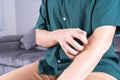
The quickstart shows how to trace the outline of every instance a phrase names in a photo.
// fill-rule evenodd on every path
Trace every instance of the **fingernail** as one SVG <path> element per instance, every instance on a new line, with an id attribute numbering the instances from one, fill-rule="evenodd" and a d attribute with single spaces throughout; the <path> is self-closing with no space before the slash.
<path id="1" fill-rule="evenodd" d="M 82 46 L 81 49 L 82 50 L 85 48 Z"/>
<path id="2" fill-rule="evenodd" d="M 88 44 L 88 41 L 86 39 L 86 44 Z"/>
<path id="3" fill-rule="evenodd" d="M 74 55 L 77 55 L 78 53 L 78 51 L 76 51 Z"/>

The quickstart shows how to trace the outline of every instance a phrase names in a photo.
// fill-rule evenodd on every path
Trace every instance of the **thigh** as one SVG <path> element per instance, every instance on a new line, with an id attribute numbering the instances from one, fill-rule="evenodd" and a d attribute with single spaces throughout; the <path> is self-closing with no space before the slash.
<path id="1" fill-rule="evenodd" d="M 4 75 L 0 76 L 0 80 L 56 80 L 57 78 L 57 76 L 48 75 L 44 74 L 38 74 L 38 66 L 39 62 L 35 62 L 35 63 L 30 64 L 21 68 L 15 70 Z"/>
<path id="2" fill-rule="evenodd" d="M 110 75 L 102 72 L 93 72 L 84 80 L 117 80 L 117 79 Z"/>
<path id="3" fill-rule="evenodd" d="M 38 62 L 36 62 L 31 64 L 30 64 L 26 66 L 20 68 L 10 72 L 1 76 L 0 75 L 0 80 L 35 80 L 35 77 L 36 79 L 37 80 L 39 80 L 39 78 L 37 74 L 37 72 Z M 38 77 L 36 77 L 36 76 L 37 76 Z"/>

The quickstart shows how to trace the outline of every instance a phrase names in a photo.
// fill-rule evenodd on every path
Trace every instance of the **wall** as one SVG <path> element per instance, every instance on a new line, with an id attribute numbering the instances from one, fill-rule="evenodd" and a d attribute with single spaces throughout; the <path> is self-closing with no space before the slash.
<path id="1" fill-rule="evenodd" d="M 39 9 L 41 2 L 41 0 L 15 0 L 16 6 L 16 21 L 17 25 L 16 23 L 17 27 L 17 34 L 25 34 L 29 32 L 30 30 L 34 28 L 38 18 L 39 14 Z"/>
<path id="2" fill-rule="evenodd" d="M 39 14 L 39 9 L 41 2 L 41 0 L 0 0 L 0 1 L 2 5 L 2 10 L 3 16 L 2 14 L 3 22 L 3 28 L 1 32 L 0 30 L 0 36 L 9 35 L 21 34 L 25 34 L 29 32 L 30 30 L 34 28 L 38 18 Z"/>
<path id="3" fill-rule="evenodd" d="M 16 22 L 15 9 L 15 1 L 13 0 L 1 0 L 2 6 L 2 13 L 3 23 L 3 27 L 1 32 L 0 30 L 0 36 L 8 35 L 12 35 L 16 34 Z"/>
<path id="4" fill-rule="evenodd" d="M 0 0 L 0 31 L 2 28 L 2 24 L 3 26 L 2 19 L 2 0 Z"/>

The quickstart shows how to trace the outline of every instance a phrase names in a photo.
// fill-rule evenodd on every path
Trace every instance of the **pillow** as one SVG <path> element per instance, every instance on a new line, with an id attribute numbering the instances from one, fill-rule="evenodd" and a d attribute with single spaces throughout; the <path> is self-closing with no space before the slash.
<path id="1" fill-rule="evenodd" d="M 26 49 L 24 50 L 29 50 L 35 47 L 36 46 L 35 35 L 35 29 L 32 29 L 29 33 L 23 36 L 20 41 L 21 42 L 21 46 L 19 47 Z"/>
<path id="2" fill-rule="evenodd" d="M 120 35 L 118 35 L 114 37 L 114 48 L 115 52 L 120 52 Z"/>
<path id="3" fill-rule="evenodd" d="M 8 36 L 4 36 L 0 37 L 0 43 L 6 42 L 10 42 L 19 41 L 22 37 L 22 35 L 10 35 Z"/>
<path id="4" fill-rule="evenodd" d="M 19 41 L 16 41 L 12 42 L 7 42 L 3 43 L 5 42 L 1 43 L 0 44 L 0 53 L 1 51 L 14 50 L 19 49 L 20 44 Z M 12 45 L 12 46 L 11 47 L 11 45 Z"/>

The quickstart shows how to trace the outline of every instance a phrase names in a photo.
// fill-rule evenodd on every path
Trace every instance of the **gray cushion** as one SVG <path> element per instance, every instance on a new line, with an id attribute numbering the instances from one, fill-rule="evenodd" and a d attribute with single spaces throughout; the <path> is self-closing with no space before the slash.
<path id="1" fill-rule="evenodd" d="M 18 69 L 15 67 L 3 65 L 0 65 L 0 75 L 2 75 L 13 70 Z"/>
<path id="2" fill-rule="evenodd" d="M 13 42 L 8 42 L 0 43 L 0 50 L 12 50 L 17 49 L 21 46 L 20 45 L 19 41 L 15 41 Z"/>
<path id="3" fill-rule="evenodd" d="M 12 66 L 17 67 L 23 66 L 27 64 L 29 64 L 36 61 L 43 59 L 45 54 L 44 55 L 45 51 L 35 50 L 26 50 L 26 51 L 22 49 L 17 49 L 19 50 L 8 50 L 0 51 L 0 64 Z"/>
<path id="4" fill-rule="evenodd" d="M 114 49 L 118 56 L 120 57 L 120 39 L 120 35 L 116 35 L 118 36 L 115 36 L 114 41 Z M 120 58 L 119 59 L 119 67 L 120 65 Z"/>
<path id="5" fill-rule="evenodd" d="M 9 36 L 4 36 L 0 37 L 0 43 L 5 42 L 10 42 L 13 41 L 11 42 L 16 41 L 21 40 L 19 39 L 23 36 L 21 35 L 13 35 Z"/>
<path id="6" fill-rule="evenodd" d="M 119 57 L 120 57 L 120 53 L 120 52 L 116 52 Z M 120 65 L 120 58 L 119 59 L 119 67 Z"/>
<path id="7" fill-rule="evenodd" d="M 114 48 L 115 52 L 120 52 L 120 35 L 116 36 L 115 35 L 114 42 Z"/>
<path id="8" fill-rule="evenodd" d="M 23 48 L 27 50 L 28 50 L 35 47 L 36 46 L 35 35 L 35 30 L 34 28 L 31 32 L 23 36 L 20 41 L 21 43 L 21 48 Z"/>

